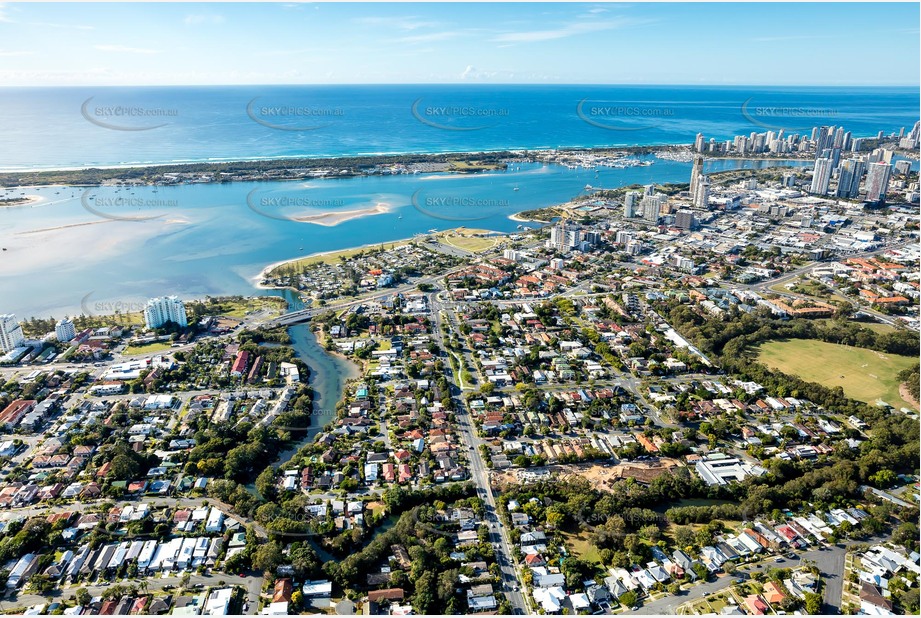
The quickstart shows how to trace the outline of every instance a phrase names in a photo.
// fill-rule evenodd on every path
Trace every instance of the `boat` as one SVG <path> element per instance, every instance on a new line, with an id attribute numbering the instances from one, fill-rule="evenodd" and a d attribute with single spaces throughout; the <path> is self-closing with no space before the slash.
<path id="1" fill-rule="evenodd" d="M 518 186 L 514 186 L 516 187 L 513 187 L 513 191 L 518 191 L 520 190 Z"/>
<path id="2" fill-rule="evenodd" d="M 589 191 L 593 190 L 593 186 L 589 184 L 586 184 L 584 188 L 584 190 Z"/>

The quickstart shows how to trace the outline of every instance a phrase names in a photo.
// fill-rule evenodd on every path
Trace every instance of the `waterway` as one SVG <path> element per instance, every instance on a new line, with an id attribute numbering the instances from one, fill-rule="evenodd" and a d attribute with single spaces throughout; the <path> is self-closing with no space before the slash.
<path id="1" fill-rule="evenodd" d="M 287 331 L 292 340 L 291 346 L 299 357 L 309 368 L 308 385 L 313 389 L 313 408 L 310 427 L 301 439 L 279 454 L 277 461 L 273 464 L 276 468 L 288 461 L 301 448 L 313 440 L 336 415 L 336 404 L 341 399 L 348 381 L 360 376 L 359 367 L 344 357 L 328 353 L 319 343 L 315 334 L 311 332 L 309 323 L 302 323 L 291 326 Z M 272 291 L 287 300 L 290 308 L 296 307 L 297 299 L 291 290 Z"/>

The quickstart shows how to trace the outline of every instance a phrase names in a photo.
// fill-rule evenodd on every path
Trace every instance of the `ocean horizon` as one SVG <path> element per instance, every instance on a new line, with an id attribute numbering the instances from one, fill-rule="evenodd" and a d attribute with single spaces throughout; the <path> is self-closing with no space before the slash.
<path id="1" fill-rule="evenodd" d="M 699 132 L 718 141 L 753 132 L 804 133 L 819 125 L 843 126 L 855 136 L 866 137 L 908 130 L 921 115 L 916 87 L 865 87 L 578 85 L 404 85 L 91 87 L 9 87 L 0 89 L 0 115 L 5 126 L 0 135 L 0 171 L 18 171 L 97 167 L 119 167 L 295 158 L 331 158 L 359 156 L 672 145 L 692 143 Z"/>

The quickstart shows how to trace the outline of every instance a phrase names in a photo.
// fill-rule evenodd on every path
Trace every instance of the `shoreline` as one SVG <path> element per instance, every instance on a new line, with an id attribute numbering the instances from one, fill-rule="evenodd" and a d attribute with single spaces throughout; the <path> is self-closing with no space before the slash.
<path id="1" fill-rule="evenodd" d="M 12 208 L 36 205 L 49 200 L 45 197 L 40 195 L 26 195 L 19 198 L 3 198 L 0 202 L 0 208 Z M 39 188 L 37 187 L 30 187 L 25 186 L 17 188 Z"/>
<path id="2" fill-rule="evenodd" d="M 257 275 L 253 278 L 254 286 L 258 289 L 293 289 L 287 286 L 280 287 L 276 286 L 267 286 L 260 283 L 261 279 L 266 278 L 271 271 L 279 267 L 302 260 L 310 258 L 314 258 L 367 249 L 380 247 L 381 245 L 406 243 L 412 241 L 414 237 L 399 239 L 391 241 L 372 243 L 341 249 L 313 253 L 279 261 L 269 264 Z"/>
<path id="3" fill-rule="evenodd" d="M 378 248 L 382 245 L 401 245 L 411 242 L 418 236 L 438 236 L 450 233 L 456 233 L 460 230 L 471 230 L 463 225 L 432 233 L 422 234 L 406 238 L 389 241 L 366 244 L 354 247 L 314 253 L 271 263 L 263 268 L 258 275 L 250 279 L 254 288 L 258 290 L 276 290 L 289 289 L 299 294 L 299 291 L 289 286 L 281 286 L 265 285 L 260 282 L 267 277 L 271 271 L 282 266 L 311 258 L 316 258 L 359 251 L 371 248 Z M 514 232 L 503 232 L 492 230 L 477 230 L 483 233 L 499 236 L 507 236 Z M 515 215 L 510 215 L 511 220 Z M 521 220 L 527 222 L 531 221 Z"/>
<path id="4" fill-rule="evenodd" d="M 521 212 L 507 216 L 510 220 L 521 223 L 535 223 L 546 224 L 550 222 L 537 219 L 532 219 L 521 217 Z"/>
<path id="5" fill-rule="evenodd" d="M 0 169 L 0 176 L 15 174 L 35 174 L 61 172 L 77 172 L 91 170 L 115 171 L 120 170 L 149 170 L 165 167 L 215 166 L 254 163 L 271 163 L 287 161 L 315 162 L 348 159 L 383 159 L 403 157 L 442 157 L 476 155 L 514 154 L 521 155 L 527 153 L 609 151 L 644 151 L 650 149 L 677 148 L 688 148 L 691 144 L 660 143 L 662 144 L 606 146 L 573 146 L 557 147 L 549 146 L 523 147 L 510 147 L 498 149 L 474 150 L 449 150 L 422 152 L 408 151 L 346 154 L 284 155 L 269 157 L 254 156 L 216 160 L 194 160 L 108 164 L 97 165 L 93 164 L 53 167 L 37 167 L 21 169 L 10 168 Z"/>
<path id="6" fill-rule="evenodd" d="M 454 174 L 469 174 L 495 170 L 495 165 L 506 166 L 505 159 L 531 159 L 560 154 L 605 154 L 652 155 L 661 150 L 691 151 L 692 143 L 644 145 L 513 148 L 495 150 L 414 152 L 361 155 L 324 155 L 263 158 L 255 157 L 216 161 L 171 162 L 101 166 L 38 168 L 27 170 L 0 170 L 0 188 L 14 189 L 59 186 L 77 187 L 100 186 L 109 183 L 144 186 L 177 186 L 191 183 L 202 184 L 254 181 L 312 180 L 328 178 L 361 177 L 392 174 L 374 167 L 402 165 L 408 168 L 420 164 L 462 162 L 480 163 L 484 169 L 444 170 L 435 173 Z M 707 157 L 711 160 L 728 159 L 798 161 L 790 156 L 762 156 Z M 214 176 L 202 181 L 201 175 Z M 394 175 L 411 174 L 414 172 L 402 172 Z M 339 168 L 334 174 L 331 168 Z"/>
<path id="7" fill-rule="evenodd" d="M 379 202 L 373 206 L 368 208 L 345 211 L 333 211 L 311 215 L 293 216 L 290 219 L 302 223 L 308 223 L 328 227 L 333 227 L 347 221 L 383 214 L 391 212 L 393 208 L 390 204 L 383 202 Z"/>

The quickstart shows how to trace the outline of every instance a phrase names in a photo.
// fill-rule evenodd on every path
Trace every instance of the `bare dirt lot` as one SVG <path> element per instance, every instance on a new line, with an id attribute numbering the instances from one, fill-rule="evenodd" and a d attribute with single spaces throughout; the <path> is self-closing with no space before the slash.
<path id="1" fill-rule="evenodd" d="M 511 469 L 493 472 L 496 481 L 500 484 L 517 484 L 547 474 L 563 479 L 572 476 L 578 476 L 587 480 L 594 486 L 603 491 L 611 491 L 611 485 L 619 479 L 633 478 L 640 482 L 648 483 L 659 476 L 682 465 L 678 460 L 667 458 L 660 458 L 655 460 L 631 462 L 626 462 L 615 465 L 605 465 L 593 463 L 549 465 L 541 468 Z"/>

